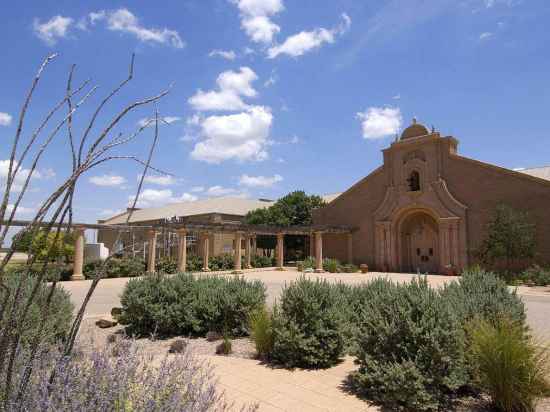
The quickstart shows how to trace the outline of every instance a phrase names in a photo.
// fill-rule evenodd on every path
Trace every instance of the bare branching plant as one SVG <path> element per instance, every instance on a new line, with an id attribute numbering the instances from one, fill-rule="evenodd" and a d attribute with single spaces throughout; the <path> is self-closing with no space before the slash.
<path id="1" fill-rule="evenodd" d="M 32 219 L 28 221 L 24 230 L 34 236 L 41 230 L 55 234 L 54 245 L 63 232 L 71 232 L 73 225 L 73 203 L 76 187 L 83 174 L 104 163 L 119 160 L 129 160 L 137 163 L 142 170 L 136 195 L 131 210 L 136 207 L 145 177 L 149 169 L 166 174 L 151 165 L 153 154 L 158 142 L 160 117 L 156 108 L 154 117 L 128 135 L 114 132 L 127 115 L 139 108 L 153 105 L 169 93 L 171 86 L 154 96 L 132 102 L 119 109 L 107 123 L 99 126 L 99 119 L 115 96 L 134 78 L 134 55 L 131 59 L 128 76 L 102 99 L 80 134 L 75 130 L 74 121 L 80 109 L 99 88 L 87 80 L 73 88 L 75 66 L 70 67 L 64 96 L 50 109 L 34 130 L 28 131 L 26 119 L 33 97 L 45 71 L 58 55 L 53 54 L 47 57 L 40 67 L 25 98 L 18 118 L 16 131 L 11 144 L 8 170 L 0 206 L 0 248 L 6 243 L 8 231 L 15 226 L 17 212 L 44 155 L 53 142 L 66 137 L 70 152 L 71 166 L 69 174 L 58 187 L 46 196 Z M 21 338 L 25 330 L 31 306 L 36 303 L 40 288 L 45 286 L 48 261 L 38 261 L 36 255 L 29 255 L 23 270 L 19 270 L 16 289 L 7 287 L 8 265 L 17 245 L 13 242 L 0 263 L 0 365 L 0 410 L 14 407 L 14 399 L 25 399 L 25 391 L 39 374 L 36 370 L 36 359 L 43 349 L 43 330 L 39 327 L 24 349 L 21 344 Z M 87 305 L 104 274 L 108 258 L 99 269 L 90 286 L 85 298 L 74 319 L 68 337 L 63 344 L 60 360 L 71 357 L 75 342 Z M 147 159 L 120 154 L 114 150 L 122 148 L 144 135 L 144 130 L 153 125 L 154 131 Z M 50 285 L 47 299 L 42 299 L 40 308 L 41 324 L 48 318 L 52 300 L 57 284 L 55 280 Z M 55 372 L 60 369 L 53 366 L 49 382 L 56 382 Z M 29 293 L 22 293 L 31 280 L 33 285 Z M 131 211 L 126 219 L 128 224 L 132 215 Z M 22 164 L 28 164 L 30 169 L 24 169 Z"/>

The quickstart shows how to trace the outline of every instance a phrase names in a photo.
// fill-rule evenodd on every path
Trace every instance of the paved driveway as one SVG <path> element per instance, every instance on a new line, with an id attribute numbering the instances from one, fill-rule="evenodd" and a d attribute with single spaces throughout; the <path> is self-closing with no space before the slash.
<path id="1" fill-rule="evenodd" d="M 548 322 L 548 314 L 550 314 L 550 288 L 531 288 L 521 287 L 517 289 L 526 306 L 528 322 L 538 337 L 550 342 L 550 322 Z M 86 317 L 95 317 L 109 314 L 112 307 L 120 305 L 120 296 L 128 280 L 127 278 L 101 280 L 86 310 Z M 267 289 L 268 303 L 272 304 L 279 296 L 285 285 L 297 279 L 302 274 L 294 269 L 290 268 L 284 271 L 268 270 L 255 270 L 245 271 L 244 275 L 249 279 L 258 279 L 263 281 Z M 305 274 L 310 278 L 319 278 L 326 279 L 331 282 L 343 282 L 347 284 L 359 284 L 380 277 L 388 278 L 398 282 L 408 282 L 416 275 L 397 273 L 380 273 L 374 272 L 367 274 L 332 274 L 328 273 L 316 274 Z M 61 282 L 64 288 L 71 293 L 72 300 L 75 306 L 80 306 L 92 281 L 78 281 L 76 282 Z M 437 287 L 454 280 L 454 278 L 434 275 L 428 275 L 428 281 L 432 286 Z"/>

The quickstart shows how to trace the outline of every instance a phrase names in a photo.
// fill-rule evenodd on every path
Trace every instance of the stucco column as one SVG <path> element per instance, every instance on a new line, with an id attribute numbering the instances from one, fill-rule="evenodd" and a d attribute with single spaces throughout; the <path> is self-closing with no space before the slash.
<path id="1" fill-rule="evenodd" d="M 315 250 L 316 268 L 314 272 L 319 273 L 323 272 L 323 263 L 322 242 L 322 232 L 316 232 L 315 235 Z"/>
<path id="2" fill-rule="evenodd" d="M 450 247 L 450 226 L 447 221 L 441 221 L 439 226 L 440 246 L 440 271 L 445 272 L 446 268 L 450 263 L 451 254 Z"/>
<path id="3" fill-rule="evenodd" d="M 453 223 L 452 228 L 452 263 L 455 268 L 459 268 L 460 265 L 459 260 L 459 222 L 458 220 Z"/>
<path id="4" fill-rule="evenodd" d="M 315 237 L 314 233 L 311 233 L 309 236 L 309 255 L 310 257 L 314 257 L 315 255 Z"/>
<path id="5" fill-rule="evenodd" d="M 252 239 L 250 235 L 245 235 L 245 268 L 249 270 L 252 266 L 251 265 L 251 243 Z"/>
<path id="6" fill-rule="evenodd" d="M 180 229 L 177 231 L 178 235 L 178 272 L 186 272 L 187 248 L 187 233 L 186 229 Z"/>
<path id="7" fill-rule="evenodd" d="M 349 264 L 353 264 L 353 237 L 352 233 L 349 233 L 346 235 L 347 239 L 347 260 Z"/>
<path id="8" fill-rule="evenodd" d="M 151 229 L 148 233 L 148 252 L 147 273 L 155 273 L 156 257 L 157 231 Z"/>
<path id="9" fill-rule="evenodd" d="M 75 240 L 74 254 L 73 273 L 70 280 L 84 280 L 85 278 L 83 274 L 84 255 L 85 235 L 85 227 L 74 227 L 74 234 Z"/>
<path id="10" fill-rule="evenodd" d="M 202 240 L 201 238 L 202 243 L 203 261 L 203 266 L 202 271 L 206 272 L 210 271 L 209 266 L 209 233 L 205 232 L 201 234 Z"/>
<path id="11" fill-rule="evenodd" d="M 242 237 L 242 233 L 240 232 L 236 232 L 234 242 L 235 242 L 234 253 L 234 269 L 237 273 L 242 271 L 242 254 L 241 249 Z"/>
<path id="12" fill-rule="evenodd" d="M 282 233 L 278 233 L 277 236 L 277 247 L 276 251 L 277 257 L 277 268 L 281 270 L 283 269 L 284 265 L 284 234 Z"/>

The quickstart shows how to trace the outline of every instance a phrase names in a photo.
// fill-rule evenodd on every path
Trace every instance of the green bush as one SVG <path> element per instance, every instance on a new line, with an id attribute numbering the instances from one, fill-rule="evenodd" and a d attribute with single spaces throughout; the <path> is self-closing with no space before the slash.
<path id="1" fill-rule="evenodd" d="M 128 325 L 131 332 L 140 335 L 158 334 L 162 336 L 179 335 L 198 335 L 203 336 L 209 331 L 227 332 L 232 336 L 242 336 L 248 334 L 249 317 L 252 312 L 263 307 L 265 303 L 265 287 L 261 281 L 248 282 L 244 278 L 196 277 L 186 274 L 178 274 L 172 277 L 151 276 L 129 281 L 121 297 L 122 312 L 119 318 L 121 324 Z"/>
<path id="2" fill-rule="evenodd" d="M 252 267 L 256 268 L 273 267 L 276 265 L 274 257 L 264 256 L 252 256 L 251 261 L 251 263 Z"/>
<path id="3" fill-rule="evenodd" d="M 344 338 L 343 334 L 344 322 L 340 308 L 342 295 L 333 287 L 325 281 L 313 281 L 302 277 L 283 290 L 279 305 L 274 308 L 273 319 L 273 351 L 271 357 L 274 361 L 287 367 L 322 368 L 329 367 L 337 363 L 343 354 L 344 350 Z"/>
<path id="4" fill-rule="evenodd" d="M 198 272 L 202 270 L 203 266 L 203 261 L 201 257 L 197 255 L 188 255 L 187 257 L 186 268 L 187 272 Z"/>
<path id="5" fill-rule="evenodd" d="M 251 337 L 255 343 L 256 351 L 259 357 L 263 359 L 268 359 L 273 351 L 273 334 L 271 313 L 264 307 L 253 312 L 250 318 L 250 329 Z"/>
<path id="6" fill-rule="evenodd" d="M 73 306 L 70 300 L 70 296 L 64 289 L 57 285 L 51 300 L 49 307 L 49 312 L 44 323 L 42 320 L 42 308 L 44 307 L 51 289 L 46 283 L 41 283 L 39 287 L 37 295 L 30 306 L 26 317 L 25 324 L 21 338 L 21 342 L 24 346 L 31 341 L 42 326 L 42 340 L 52 342 L 65 339 L 68 335 L 72 320 Z M 17 276 L 7 275 L 4 279 L 4 283 L 8 288 L 10 292 L 10 297 L 7 302 L 7 311 L 0 322 L 0 330 L 4 330 L 8 326 L 9 314 L 10 310 L 13 306 L 13 299 L 21 278 Z M 31 293 L 37 282 L 36 278 L 30 277 L 24 281 L 19 298 L 19 302 L 26 302 L 27 298 Z M 4 309 L 1 306 L 4 302 L 5 292 L 0 289 L 0 309 Z M 15 319 L 18 320 L 22 314 L 24 306 L 20 304 Z"/>
<path id="7" fill-rule="evenodd" d="M 529 285 L 542 286 L 546 286 L 550 285 L 550 270 L 542 267 L 538 265 L 534 265 L 522 272 L 519 278 L 522 282 Z"/>
<path id="8" fill-rule="evenodd" d="M 550 388 L 548 380 L 549 373 L 548 350 L 537 348 L 526 334 L 522 325 L 505 318 L 498 321 L 496 325 L 485 321 L 473 321 L 470 328 L 472 357 L 474 365 L 476 381 L 481 389 L 488 393 L 497 409 L 504 412 L 531 412 L 535 410 L 535 405 L 538 398 L 548 395 Z"/>
<path id="9" fill-rule="evenodd" d="M 339 273 L 342 271 L 341 268 L 341 264 L 338 260 L 334 259 L 326 258 L 323 261 L 323 270 L 330 273 Z"/>
<path id="10" fill-rule="evenodd" d="M 160 273 L 169 274 L 173 274 L 178 272 L 177 262 L 175 259 L 168 257 L 163 257 L 156 262 L 155 268 L 156 272 Z"/>
<path id="11" fill-rule="evenodd" d="M 234 268 L 234 256 L 228 253 L 224 253 L 216 256 L 211 256 L 209 259 L 209 268 L 214 271 L 230 270 Z"/>
<path id="12" fill-rule="evenodd" d="M 450 401 L 454 393 L 468 382 L 468 377 L 464 354 L 465 340 L 463 328 L 451 305 L 429 286 L 426 279 L 418 278 L 407 284 L 398 285 L 386 280 L 377 280 L 362 289 L 362 305 L 360 309 L 357 338 L 359 371 L 354 375 L 354 380 L 360 391 L 371 399 L 380 403 L 391 410 L 416 411 L 442 410 Z"/>
<path id="13" fill-rule="evenodd" d="M 297 270 L 302 272 L 307 269 L 314 269 L 315 267 L 315 258 L 311 257 L 307 257 L 302 261 L 297 262 Z"/>
<path id="14" fill-rule="evenodd" d="M 48 263 L 46 269 L 44 280 L 49 282 L 56 281 L 67 281 L 71 278 L 73 271 L 72 265 L 51 263 Z M 19 275 L 28 274 L 35 277 L 42 273 L 43 267 L 43 263 L 36 263 L 29 268 L 26 264 L 15 264 L 8 267 L 7 272 L 13 275 Z"/>
<path id="15" fill-rule="evenodd" d="M 120 258 L 112 257 L 107 262 L 104 267 L 105 273 L 104 278 L 135 277 L 144 275 L 146 268 L 146 264 L 144 260 L 140 258 L 124 257 Z M 95 278 L 104 264 L 104 261 L 94 261 L 85 264 L 83 271 L 86 279 L 91 279 Z"/>
<path id="16" fill-rule="evenodd" d="M 524 305 L 520 298 L 515 293 L 510 291 L 505 282 L 496 275 L 490 272 L 487 272 L 480 268 L 473 268 L 464 271 L 461 278 L 456 282 L 448 283 L 441 291 L 442 298 L 450 303 L 463 325 L 477 317 L 490 321 L 495 322 L 503 317 L 507 317 L 520 324 L 524 324 L 526 317 Z"/>

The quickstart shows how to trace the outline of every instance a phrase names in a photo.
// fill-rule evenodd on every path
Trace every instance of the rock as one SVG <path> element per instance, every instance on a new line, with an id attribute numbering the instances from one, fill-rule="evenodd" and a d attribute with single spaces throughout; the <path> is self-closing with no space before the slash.
<path id="1" fill-rule="evenodd" d="M 222 339 L 222 335 L 219 333 L 215 331 L 208 331 L 206 335 L 206 340 L 209 342 L 213 342 Z"/>
<path id="2" fill-rule="evenodd" d="M 168 352 L 171 353 L 183 353 L 185 350 L 187 346 L 187 342 L 186 341 L 182 339 L 178 339 L 178 340 L 173 341 L 170 346 Z"/>
<path id="3" fill-rule="evenodd" d="M 95 322 L 96 326 L 103 329 L 106 328 L 110 328 L 116 326 L 118 323 L 114 321 L 110 321 L 105 319 L 101 319 Z"/>
<path id="4" fill-rule="evenodd" d="M 216 348 L 216 354 L 219 355 L 228 355 L 232 353 L 232 345 L 231 341 L 227 338 L 225 338 Z"/>
<path id="5" fill-rule="evenodd" d="M 118 318 L 122 313 L 122 308 L 118 307 L 113 307 L 111 310 L 111 315 L 113 318 L 118 320 Z"/>
<path id="6" fill-rule="evenodd" d="M 109 334 L 107 337 L 107 342 L 108 344 L 112 344 L 116 342 L 117 340 L 117 335 L 115 334 Z"/>

